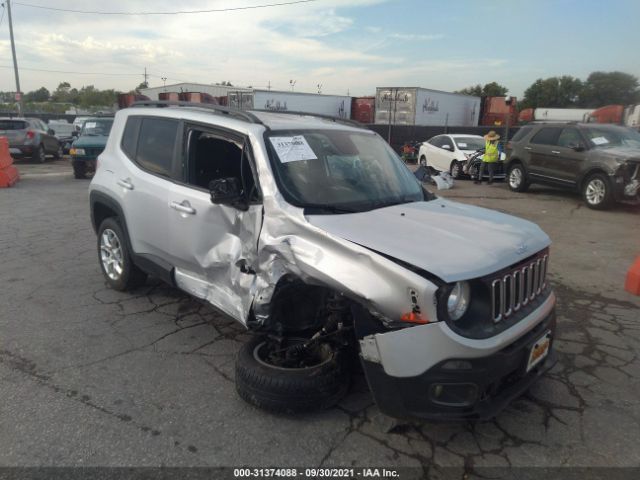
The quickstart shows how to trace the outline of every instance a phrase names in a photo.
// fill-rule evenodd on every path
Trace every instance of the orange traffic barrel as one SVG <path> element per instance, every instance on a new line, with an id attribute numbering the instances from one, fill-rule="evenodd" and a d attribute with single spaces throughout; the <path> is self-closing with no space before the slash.
<path id="1" fill-rule="evenodd" d="M 19 175 L 17 170 L 13 163 L 13 159 L 10 154 L 8 141 L 6 137 L 0 137 L 0 188 L 9 187 L 13 186 L 19 179 Z"/>
<path id="2" fill-rule="evenodd" d="M 630 293 L 634 295 L 640 295 L 640 255 L 631 266 L 627 274 L 625 282 L 625 290 Z"/>

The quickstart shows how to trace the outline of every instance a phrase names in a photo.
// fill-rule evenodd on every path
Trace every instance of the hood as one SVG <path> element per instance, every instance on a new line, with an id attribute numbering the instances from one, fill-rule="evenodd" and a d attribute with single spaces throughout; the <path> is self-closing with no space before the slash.
<path id="1" fill-rule="evenodd" d="M 99 147 L 104 148 L 107 142 L 108 136 L 90 136 L 82 136 L 76 139 L 73 144 L 76 148 Z"/>
<path id="2" fill-rule="evenodd" d="M 550 245 L 550 239 L 535 223 L 491 210 L 440 199 L 427 202 L 418 202 L 393 206 L 362 213 L 334 215 L 307 215 L 309 223 L 334 235 L 418 267 L 448 282 L 471 279 L 487 275 L 514 264 Z"/>
<path id="3" fill-rule="evenodd" d="M 612 159 L 622 161 L 629 160 L 640 161 L 640 149 L 629 147 L 625 147 L 619 146 L 621 147 L 596 148 L 589 150 L 589 156 L 604 159 Z"/>

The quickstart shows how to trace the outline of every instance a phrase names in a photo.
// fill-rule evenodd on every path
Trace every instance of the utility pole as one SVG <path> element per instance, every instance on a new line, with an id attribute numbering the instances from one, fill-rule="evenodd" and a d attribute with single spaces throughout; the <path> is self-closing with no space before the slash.
<path id="1" fill-rule="evenodd" d="M 267 87 L 270 92 L 271 89 L 271 83 L 272 82 L 268 81 L 268 85 Z"/>
<path id="2" fill-rule="evenodd" d="M 166 83 L 167 77 L 161 77 L 161 78 L 163 82 L 163 86 L 165 93 L 166 91 Z"/>
<path id="3" fill-rule="evenodd" d="M 13 31 L 11 11 L 10 0 L 6 0 L 7 8 L 8 19 L 10 34 L 10 38 L 13 60 L 15 77 L 16 87 L 16 99 L 18 103 L 19 114 L 22 115 L 23 111 L 23 104 L 21 91 L 20 87 L 19 76 L 15 46 Z"/>
<path id="4" fill-rule="evenodd" d="M 147 69 L 145 66 L 144 71 L 144 75 L 143 73 L 144 80 L 144 84 L 148 87 L 147 79 L 148 79 Z"/>

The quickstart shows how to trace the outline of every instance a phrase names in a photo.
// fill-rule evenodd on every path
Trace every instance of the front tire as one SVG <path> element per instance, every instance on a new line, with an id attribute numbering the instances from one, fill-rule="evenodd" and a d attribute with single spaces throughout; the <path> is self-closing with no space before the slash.
<path id="1" fill-rule="evenodd" d="M 462 170 L 460 162 L 453 160 L 450 167 L 450 173 L 452 178 L 455 179 L 459 179 L 461 175 Z"/>
<path id="2" fill-rule="evenodd" d="M 104 220 L 101 224 L 98 230 L 97 247 L 100 267 L 110 287 L 119 291 L 124 291 L 133 289 L 141 285 L 145 282 L 147 275 L 136 266 L 133 262 L 123 230 L 116 218 L 111 217 Z"/>
<path id="3" fill-rule="evenodd" d="M 350 377 L 347 358 L 344 352 L 324 344 L 325 353 L 307 366 L 299 367 L 274 365 L 270 360 L 269 351 L 270 340 L 265 337 L 255 337 L 241 347 L 236 360 L 236 390 L 242 399 L 259 408 L 276 413 L 298 413 L 315 411 L 333 406 L 345 395 L 349 387 Z M 288 341 L 301 343 L 303 339 L 290 339 Z"/>
<path id="4" fill-rule="evenodd" d="M 427 166 L 427 161 L 425 156 L 424 155 L 420 157 L 419 164 L 421 166 Z"/>
<path id="5" fill-rule="evenodd" d="M 517 192 L 524 192 L 529 188 L 529 183 L 524 168 L 519 162 L 510 166 L 508 171 L 507 176 L 508 183 L 510 190 Z"/>
<path id="6" fill-rule="evenodd" d="M 58 146 L 58 148 L 54 155 L 55 160 L 56 159 L 60 159 L 62 158 L 64 153 L 63 150 L 62 146 Z"/>
<path id="7" fill-rule="evenodd" d="M 612 203 L 612 193 L 610 184 L 608 179 L 604 174 L 599 173 L 589 176 L 583 186 L 583 198 L 589 208 L 600 210 L 606 209 L 610 207 Z"/>
<path id="8" fill-rule="evenodd" d="M 84 162 L 73 162 L 73 166 L 74 176 L 77 179 L 85 179 L 86 177 L 86 170 L 87 172 L 86 163 Z"/>

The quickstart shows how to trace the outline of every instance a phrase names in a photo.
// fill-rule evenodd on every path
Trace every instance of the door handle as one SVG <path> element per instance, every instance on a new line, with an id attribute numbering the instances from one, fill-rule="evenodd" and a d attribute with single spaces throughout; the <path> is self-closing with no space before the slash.
<path id="1" fill-rule="evenodd" d="M 560 154 L 560 151 L 554 151 L 556 150 L 550 152 L 553 154 L 558 155 Z"/>
<path id="2" fill-rule="evenodd" d="M 532 150 L 532 147 L 525 146 L 524 149 L 527 150 Z"/>
<path id="3" fill-rule="evenodd" d="M 117 184 L 120 186 L 129 190 L 133 190 L 134 189 L 134 185 L 131 182 L 129 178 L 125 179 L 121 179 L 117 181 Z"/>
<path id="4" fill-rule="evenodd" d="M 170 203 L 170 207 L 182 213 L 184 213 L 192 215 L 196 214 L 196 210 L 190 206 L 189 202 L 185 200 L 181 203 L 177 202 L 178 201 L 173 201 Z"/>

